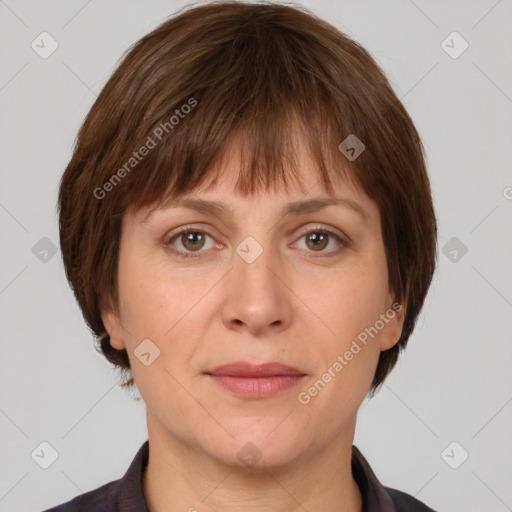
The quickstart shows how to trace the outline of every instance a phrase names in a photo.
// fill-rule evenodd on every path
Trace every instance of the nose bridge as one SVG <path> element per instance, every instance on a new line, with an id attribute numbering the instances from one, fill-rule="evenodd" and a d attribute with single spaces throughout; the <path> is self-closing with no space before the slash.
<path id="1" fill-rule="evenodd" d="M 269 269 L 279 264 L 276 259 L 271 246 L 270 238 L 268 237 L 261 243 L 252 236 L 247 236 L 236 248 L 234 258 L 234 273 L 239 285 L 253 294 L 258 295 L 259 293 L 272 294 L 276 293 L 274 281 L 275 277 Z M 268 299 L 273 298 L 268 295 Z M 260 240 L 264 237 L 259 236 Z"/>
<path id="2" fill-rule="evenodd" d="M 233 255 L 233 269 L 230 273 L 230 285 L 223 312 L 224 321 L 231 326 L 243 324 L 253 333 L 264 330 L 271 325 L 278 325 L 282 327 L 289 322 L 290 314 L 290 305 L 283 285 L 275 274 L 280 272 L 282 267 L 271 247 L 269 237 L 265 238 L 265 242 L 261 243 L 251 236 L 247 236 L 239 243 Z"/>

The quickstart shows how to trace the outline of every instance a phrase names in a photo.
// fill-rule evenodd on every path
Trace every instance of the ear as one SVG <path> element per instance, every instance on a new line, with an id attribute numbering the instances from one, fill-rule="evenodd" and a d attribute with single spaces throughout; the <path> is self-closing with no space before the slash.
<path id="1" fill-rule="evenodd" d="M 109 310 L 101 313 L 101 317 L 104 325 L 110 337 L 110 342 L 111 346 L 118 350 L 121 350 L 126 348 L 123 332 L 120 320 L 117 314 Z"/>
<path id="2" fill-rule="evenodd" d="M 390 349 L 399 341 L 402 332 L 406 310 L 404 305 L 390 296 L 386 309 L 383 314 L 382 319 L 385 325 L 381 332 L 380 343 L 380 350 L 383 351 Z"/>

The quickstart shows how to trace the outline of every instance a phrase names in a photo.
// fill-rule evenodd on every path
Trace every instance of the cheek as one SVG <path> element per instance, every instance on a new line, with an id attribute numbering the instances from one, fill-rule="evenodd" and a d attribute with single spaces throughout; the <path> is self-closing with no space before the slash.
<path id="1" fill-rule="evenodd" d="M 324 384 L 331 389 L 318 399 L 318 404 L 330 402 L 336 411 L 356 409 L 364 398 L 371 384 L 380 353 L 379 341 L 381 333 L 371 329 L 379 319 L 384 307 L 388 291 L 387 270 L 383 254 L 382 259 L 374 252 L 338 273 L 335 279 L 323 279 L 321 289 L 308 299 L 316 314 L 329 329 L 322 329 L 326 334 L 317 346 L 317 359 L 320 363 L 314 376 L 321 381 L 317 386 L 320 390 Z"/>
<path id="2" fill-rule="evenodd" d="M 342 340 L 355 337 L 364 329 L 374 324 L 385 307 L 388 290 L 386 268 L 381 266 L 374 260 L 373 264 L 354 265 L 339 273 L 334 277 L 322 278 L 321 283 L 316 292 L 309 294 L 308 303 L 319 317 L 330 329 L 332 337 Z"/>
<path id="3" fill-rule="evenodd" d="M 169 300 L 169 290 L 161 284 L 153 282 L 140 276 L 136 273 L 132 273 L 124 279 L 123 284 L 119 286 L 120 292 L 121 314 L 124 320 L 127 330 L 132 334 L 137 336 L 152 337 L 158 337 L 164 325 L 171 321 L 166 301 Z"/>
<path id="4" fill-rule="evenodd" d="M 143 258 L 125 260 L 124 267 L 120 268 L 120 302 L 121 316 L 126 333 L 126 344 L 131 350 L 132 355 L 143 340 L 150 339 L 161 353 L 150 368 L 170 367 L 179 372 L 185 368 L 197 345 L 198 329 L 198 319 L 205 318 L 205 300 L 201 301 L 205 290 L 204 282 L 196 281 L 191 284 L 190 278 L 176 276 L 166 276 L 165 271 L 152 264 L 142 265 Z M 132 369 L 136 380 L 139 375 L 144 379 L 151 378 L 141 365 L 134 361 L 135 365 Z"/>
<path id="5" fill-rule="evenodd" d="M 119 279 L 119 292 L 121 307 L 121 313 L 125 320 L 126 326 L 130 325 L 134 331 L 143 336 L 159 338 L 174 325 L 176 319 L 181 317 L 180 313 L 188 301 L 188 295 L 180 284 L 179 279 L 173 279 L 171 284 L 171 278 L 166 276 L 165 271 L 158 262 L 145 258 L 143 254 L 139 254 L 132 248 L 125 251 L 124 258 L 120 258 Z"/>

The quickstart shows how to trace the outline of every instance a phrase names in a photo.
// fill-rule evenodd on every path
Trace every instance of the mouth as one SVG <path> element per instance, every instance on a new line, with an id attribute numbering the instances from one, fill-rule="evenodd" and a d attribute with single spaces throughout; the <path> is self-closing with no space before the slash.
<path id="1" fill-rule="evenodd" d="M 306 377 L 305 373 L 293 367 L 276 362 L 272 362 L 260 364 L 253 364 L 245 362 L 235 362 L 220 366 L 206 372 L 205 373 L 214 383 L 240 397 L 252 399 L 258 399 L 267 398 L 294 387 Z"/>

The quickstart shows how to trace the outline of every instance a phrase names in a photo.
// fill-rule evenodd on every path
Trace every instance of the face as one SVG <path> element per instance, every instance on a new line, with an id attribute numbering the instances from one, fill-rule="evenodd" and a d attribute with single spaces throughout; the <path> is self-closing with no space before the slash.
<path id="1" fill-rule="evenodd" d="M 232 150 L 219 171 L 221 178 L 213 189 L 199 188 L 164 209 L 152 213 L 147 209 L 126 213 L 123 219 L 119 259 L 119 309 L 115 314 L 107 312 L 102 316 L 114 347 L 128 351 L 135 382 L 147 408 L 148 430 L 170 444 L 203 454 L 212 459 L 232 465 L 247 464 L 247 457 L 258 458 L 260 466 L 285 466 L 326 450 L 340 439 L 352 438 L 357 410 L 370 387 L 381 350 L 387 350 L 399 340 L 404 312 L 389 293 L 386 260 L 377 205 L 353 184 L 339 179 L 333 197 L 326 194 L 309 155 L 300 155 L 302 186 L 292 185 L 289 190 L 242 197 L 235 192 L 239 154 Z M 302 202 L 336 197 L 344 200 L 319 208 L 319 203 Z M 223 211 L 204 202 L 223 203 Z"/>

